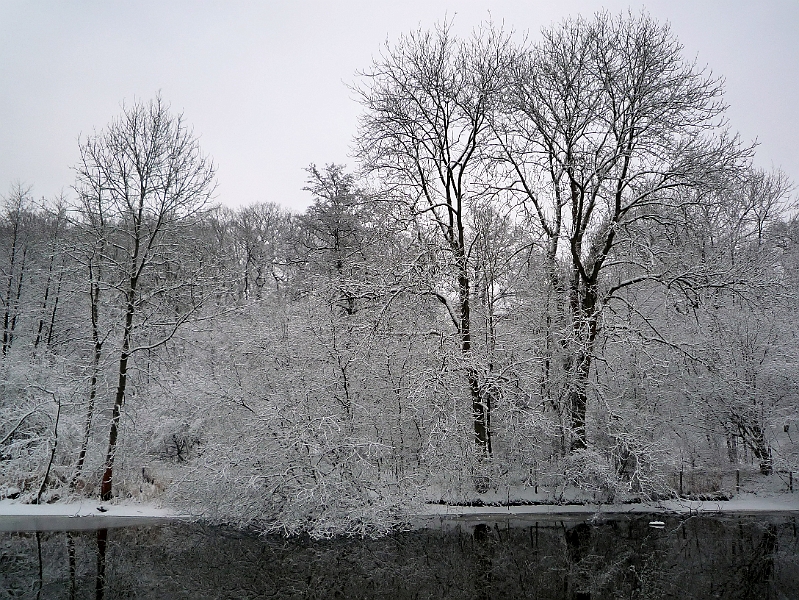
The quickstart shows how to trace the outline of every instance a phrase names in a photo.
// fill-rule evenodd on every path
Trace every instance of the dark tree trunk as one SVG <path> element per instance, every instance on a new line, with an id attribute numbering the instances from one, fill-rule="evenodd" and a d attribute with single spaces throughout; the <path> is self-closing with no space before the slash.
<path id="1" fill-rule="evenodd" d="M 19 249 L 19 214 L 18 212 L 13 230 L 8 276 L 5 294 L 3 301 L 4 306 L 2 352 L 3 357 L 7 355 L 12 345 L 18 307 L 22 286 L 22 280 L 24 272 L 24 261 L 27 248 L 23 247 L 22 260 L 22 265 L 17 276 L 15 272 L 17 268 L 17 256 Z M 14 286 L 15 280 L 18 276 L 17 285 Z"/>
<path id="2" fill-rule="evenodd" d="M 131 338 L 135 308 L 137 277 L 133 276 L 130 281 L 127 298 L 127 305 L 122 345 L 119 362 L 117 390 L 115 396 L 110 429 L 108 449 L 105 462 L 105 468 L 101 484 L 101 500 L 107 501 L 112 498 L 113 471 L 118 439 L 118 432 L 121 410 L 124 403 L 127 380 L 128 361 L 130 356 Z"/>
<path id="3" fill-rule="evenodd" d="M 55 249 L 53 248 L 50 258 L 42 303 L 42 312 L 39 319 L 36 335 L 33 346 L 35 350 L 40 343 L 45 323 L 45 318 L 48 307 L 48 301 L 52 282 L 55 258 Z"/>
<path id="4" fill-rule="evenodd" d="M 34 345 L 34 350 L 38 347 L 42 339 L 44 329 L 46 322 L 54 320 L 55 308 L 52 310 L 53 315 L 52 319 L 47 318 L 48 308 L 48 304 L 50 297 L 56 265 L 57 250 L 59 242 L 59 234 L 61 222 L 61 213 L 59 212 L 52 235 L 52 240 L 50 246 L 50 254 L 46 281 L 42 304 L 42 311 L 39 320 Z M 61 281 L 63 276 L 63 262 L 59 270 L 57 288 L 55 295 L 55 304 L 57 304 Z M 49 347 L 49 341 L 52 336 L 52 325 L 47 337 Z"/>
<path id="5" fill-rule="evenodd" d="M 94 279 L 94 273 L 90 262 L 89 271 L 91 284 L 90 293 L 92 337 L 94 349 L 92 360 L 88 404 L 84 424 L 83 437 L 73 477 L 69 487 L 74 490 L 80 477 L 87 453 L 96 399 L 98 378 L 102 351 L 102 342 L 99 331 L 99 315 L 100 293 L 99 281 Z"/>
<path id="6" fill-rule="evenodd" d="M 103 600 L 105 596 L 106 582 L 106 561 L 108 529 L 97 529 L 97 558 L 95 590 L 95 596 L 96 600 Z"/>
<path id="7" fill-rule="evenodd" d="M 27 247 L 23 248 L 22 260 L 19 273 L 13 305 L 12 317 L 9 330 L 8 347 L 10 348 L 13 341 L 14 334 L 16 329 L 16 324 L 19 313 L 20 302 L 24 276 L 26 253 L 27 255 Z"/>
<path id="8" fill-rule="evenodd" d="M 573 317 L 573 329 L 575 341 L 579 346 L 570 358 L 572 373 L 572 387 L 569 393 L 569 401 L 572 435 L 571 452 L 587 448 L 586 416 L 588 400 L 587 392 L 594 346 L 598 329 L 597 325 L 598 317 L 596 313 L 596 306 L 597 296 L 595 288 L 589 286 L 584 292 L 582 300 L 574 303 L 578 306 Z"/>
<path id="9" fill-rule="evenodd" d="M 770 447 L 766 441 L 763 427 L 758 424 L 752 427 L 752 449 L 755 456 L 759 461 L 759 466 L 761 474 L 766 475 L 771 475 L 773 471 L 773 465 L 772 452 Z"/>
<path id="10" fill-rule="evenodd" d="M 60 298 L 60 294 L 63 277 L 63 271 L 59 272 L 56 290 L 49 322 L 46 344 L 48 348 L 51 347 L 54 329 L 58 307 Z"/>
<path id="11" fill-rule="evenodd" d="M 470 282 L 464 247 L 458 243 L 454 249 L 458 266 L 458 277 L 459 307 L 461 352 L 468 362 L 471 357 L 472 344 L 471 333 Z M 473 426 L 475 441 L 481 454 L 485 455 L 490 454 L 490 437 L 488 427 L 488 405 L 480 386 L 479 373 L 471 364 L 467 369 L 467 377 L 472 403 Z"/>

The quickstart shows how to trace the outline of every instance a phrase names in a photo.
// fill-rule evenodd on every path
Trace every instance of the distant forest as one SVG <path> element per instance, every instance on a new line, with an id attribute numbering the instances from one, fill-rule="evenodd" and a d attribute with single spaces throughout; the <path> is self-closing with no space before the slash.
<path id="1" fill-rule="evenodd" d="M 407 34 L 378 53 L 351 89 L 363 108 L 354 144 L 354 170 L 335 164 L 307 168 L 308 210 L 297 215 L 269 202 L 230 210 L 215 204 L 215 167 L 190 126 L 161 98 L 124 104 L 119 117 L 81 142 L 72 193 L 38 202 L 21 183 L 3 195 L 0 219 L 0 287 L 3 335 L 0 361 L 0 496 L 41 503 L 80 496 L 160 498 L 206 518 L 292 534 L 378 534 L 390 530 L 422 501 L 470 502 L 490 494 L 561 501 L 569 489 L 596 500 L 661 497 L 682 492 L 682 472 L 702 472 L 709 478 L 746 468 L 762 477 L 799 470 L 799 231 L 792 184 L 784 173 L 754 168 L 754 152 L 727 125 L 722 80 L 685 57 L 669 27 L 642 13 L 573 18 L 545 31 L 537 43 L 517 43 L 511 33 L 490 23 L 459 39 L 448 24 Z"/>

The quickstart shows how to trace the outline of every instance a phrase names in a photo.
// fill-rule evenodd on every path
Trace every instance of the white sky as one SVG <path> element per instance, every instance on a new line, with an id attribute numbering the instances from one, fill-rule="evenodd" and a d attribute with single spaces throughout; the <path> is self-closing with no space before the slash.
<path id="1" fill-rule="evenodd" d="M 15 181 L 32 186 L 35 197 L 70 193 L 80 136 L 102 129 L 120 110 L 122 100 L 149 99 L 159 90 L 175 111 L 182 111 L 218 167 L 217 201 L 232 206 L 270 200 L 299 211 L 309 203 L 304 168 L 310 163 L 353 163 L 348 154 L 360 108 L 345 85 L 356 81 L 355 71 L 367 68 L 386 40 L 421 26 L 427 29 L 445 17 L 454 17 L 456 31 L 466 34 L 488 16 L 535 38 L 539 30 L 570 15 L 590 15 L 603 7 L 613 12 L 644 7 L 658 20 L 670 22 L 687 55 L 726 78 L 730 124 L 747 140 L 759 139 L 758 165 L 781 167 L 799 183 L 799 121 L 795 112 L 799 99 L 799 0 L 653 0 L 646 2 L 571 0 L 497 0 L 493 2 L 430 0 L 249 1 L 157 0 L 60 1 L 0 0 L 0 194 L 5 194 Z"/>

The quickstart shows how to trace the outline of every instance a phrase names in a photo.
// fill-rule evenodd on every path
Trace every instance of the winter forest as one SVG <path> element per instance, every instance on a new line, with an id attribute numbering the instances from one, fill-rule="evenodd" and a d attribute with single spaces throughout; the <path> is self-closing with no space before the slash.
<path id="1" fill-rule="evenodd" d="M 3 332 L 0 368 L 0 496 L 40 503 L 83 497 L 162 501 L 214 521 L 285 533 L 378 535 L 392 530 L 425 502 L 469 503 L 481 498 L 603 501 L 674 496 L 689 486 L 711 493 L 730 471 L 773 479 L 799 470 L 799 230 L 793 185 L 782 171 L 754 168 L 756 146 L 738 137 L 726 118 L 722 78 L 686 55 L 668 26 L 641 13 L 564 20 L 530 43 L 494 23 L 458 38 L 447 23 L 409 33 L 375 53 L 350 88 L 362 109 L 350 166 L 310 164 L 307 171 L 308 210 L 296 215 L 273 203 L 226 209 L 215 195 L 215 163 L 189 122 L 162 97 L 124 101 L 117 118 L 79 139 L 80 159 L 63 197 L 37 200 L 22 182 L 3 192 L 0 219 L 0 288 Z"/>

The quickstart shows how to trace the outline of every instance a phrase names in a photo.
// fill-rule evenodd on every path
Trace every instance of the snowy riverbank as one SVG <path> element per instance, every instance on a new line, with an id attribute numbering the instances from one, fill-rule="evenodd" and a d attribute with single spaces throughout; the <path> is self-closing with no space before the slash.
<path id="1" fill-rule="evenodd" d="M 426 504 L 422 512 L 422 516 L 435 516 L 516 515 L 553 515 L 606 514 L 625 514 L 629 513 L 644 514 L 747 514 L 781 512 L 799 512 L 799 493 L 795 494 L 786 493 L 774 495 L 741 494 L 729 500 L 695 500 L 679 499 L 648 502 L 617 504 L 541 504 L 494 506 L 458 506 L 439 504 Z"/>
<path id="2" fill-rule="evenodd" d="M 626 504 L 542 504 L 499 506 L 460 506 L 440 504 L 425 504 L 417 515 L 423 524 L 431 518 L 468 518 L 512 516 L 537 516 L 546 517 L 592 515 L 654 514 L 716 515 L 721 514 L 749 514 L 799 512 L 799 494 L 785 494 L 771 495 L 741 494 L 729 500 L 688 500 L 682 499 Z M 79 502 L 36 505 L 20 503 L 12 500 L 0 500 L 0 531 L 71 530 L 82 530 L 156 524 L 169 520 L 185 518 L 173 510 L 149 504 L 112 504 L 86 499 Z"/>
<path id="3" fill-rule="evenodd" d="M 177 513 L 169 509 L 147 504 L 118 504 L 102 503 L 96 500 L 86 499 L 77 502 L 45 504 L 38 505 L 21 503 L 11 500 L 0 500 L 0 531 L 21 531 L 52 530 L 69 531 L 119 527 L 131 525 L 149 525 L 181 517 Z"/>

